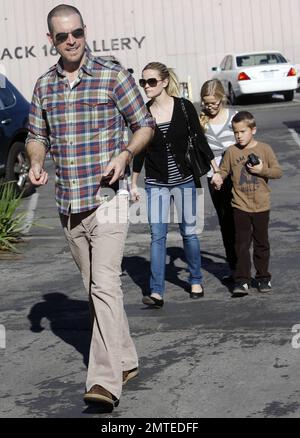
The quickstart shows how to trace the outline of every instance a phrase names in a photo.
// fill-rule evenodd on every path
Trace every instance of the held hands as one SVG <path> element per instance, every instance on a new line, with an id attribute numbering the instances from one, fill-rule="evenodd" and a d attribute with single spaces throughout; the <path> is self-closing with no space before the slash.
<path id="1" fill-rule="evenodd" d="M 223 180 L 220 174 L 215 172 L 212 178 L 211 183 L 213 185 L 215 189 L 219 191 L 221 188 L 223 184 Z"/>
<path id="2" fill-rule="evenodd" d="M 32 184 L 37 187 L 44 186 L 48 183 L 48 173 L 38 164 L 33 164 L 30 169 L 29 172 L 29 178 Z"/>
<path id="3" fill-rule="evenodd" d="M 253 174 L 260 175 L 262 172 L 263 168 L 263 164 L 262 160 L 259 159 L 260 164 L 253 166 L 251 164 L 247 164 L 247 168 L 250 173 Z"/>

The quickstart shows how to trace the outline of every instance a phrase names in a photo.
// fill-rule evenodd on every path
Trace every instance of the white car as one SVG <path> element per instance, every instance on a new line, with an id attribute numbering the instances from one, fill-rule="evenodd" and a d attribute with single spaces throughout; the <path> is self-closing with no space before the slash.
<path id="1" fill-rule="evenodd" d="M 286 101 L 292 101 L 294 97 L 294 90 L 298 88 L 297 79 L 297 72 L 295 66 L 291 64 L 278 52 L 272 51 L 265 52 L 257 52 L 234 54 L 229 54 L 224 58 L 219 67 L 213 67 L 212 70 L 216 72 L 213 76 L 221 81 L 232 105 L 237 104 L 240 97 L 246 95 L 271 95 L 275 93 L 283 94 Z"/>
<path id="2" fill-rule="evenodd" d="M 296 64 L 297 75 L 298 81 L 298 86 L 297 91 L 300 92 L 300 64 Z"/>

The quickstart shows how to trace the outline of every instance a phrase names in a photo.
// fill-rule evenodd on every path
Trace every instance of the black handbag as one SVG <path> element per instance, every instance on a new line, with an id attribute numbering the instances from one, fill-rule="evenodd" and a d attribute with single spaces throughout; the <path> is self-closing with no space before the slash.
<path id="1" fill-rule="evenodd" d="M 185 156 L 186 163 L 191 170 L 196 183 L 200 183 L 200 178 L 208 173 L 211 169 L 211 165 L 209 159 L 206 155 L 202 150 L 200 140 L 197 133 L 193 133 L 191 129 L 187 112 L 184 103 L 183 99 L 181 99 L 181 105 L 187 122 L 188 132 L 188 143 L 187 150 Z"/>

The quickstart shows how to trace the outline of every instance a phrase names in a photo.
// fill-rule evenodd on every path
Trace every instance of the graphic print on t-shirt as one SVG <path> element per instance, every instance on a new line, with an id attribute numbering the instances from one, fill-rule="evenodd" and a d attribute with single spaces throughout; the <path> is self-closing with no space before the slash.
<path id="1" fill-rule="evenodd" d="M 243 156 L 238 158 L 237 163 L 240 167 L 241 165 L 241 171 L 240 178 L 239 182 L 240 190 L 245 193 L 252 193 L 259 189 L 259 178 L 255 175 L 250 173 L 247 167 L 246 168 L 247 157 Z"/>

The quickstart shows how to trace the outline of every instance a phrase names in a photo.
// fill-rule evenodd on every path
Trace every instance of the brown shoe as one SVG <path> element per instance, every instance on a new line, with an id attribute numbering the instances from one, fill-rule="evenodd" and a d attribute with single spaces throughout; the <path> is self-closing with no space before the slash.
<path id="1" fill-rule="evenodd" d="M 123 371 L 123 385 L 126 385 L 127 382 L 137 376 L 139 373 L 139 371 L 137 367 L 135 368 L 127 371 Z"/>
<path id="2" fill-rule="evenodd" d="M 106 407 L 111 407 L 112 409 L 117 406 L 118 406 L 119 402 L 111 393 L 101 386 L 99 385 L 94 385 L 84 396 L 84 401 L 88 404 L 90 403 L 95 404 L 102 405 Z"/>

